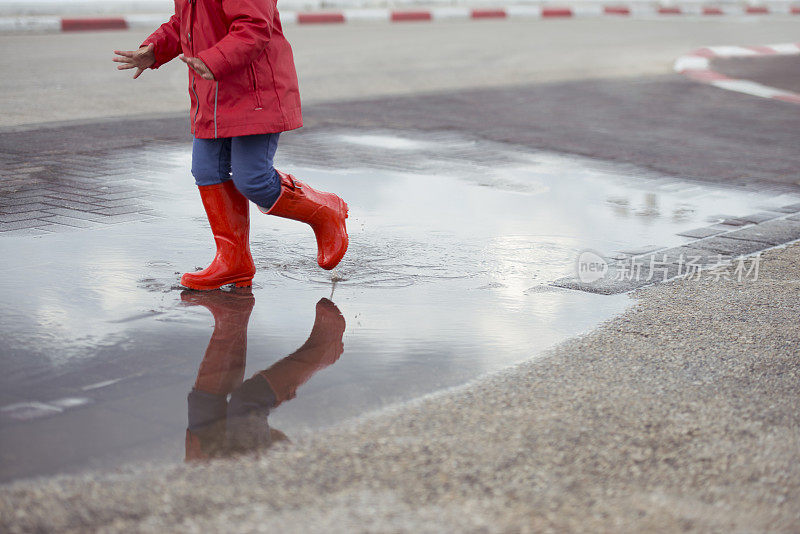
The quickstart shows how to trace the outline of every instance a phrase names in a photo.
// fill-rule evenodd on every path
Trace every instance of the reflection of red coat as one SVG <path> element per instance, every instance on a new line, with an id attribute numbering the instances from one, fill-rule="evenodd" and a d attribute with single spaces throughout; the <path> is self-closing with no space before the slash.
<path id="1" fill-rule="evenodd" d="M 191 111 L 190 117 L 192 134 L 201 139 L 281 132 L 302 126 L 299 92 L 291 47 L 283 34 L 275 0 L 175 0 L 175 14 L 144 41 L 143 45 L 151 43 L 155 46 L 156 68 L 182 53 L 188 57 L 199 57 L 214 74 L 215 81 L 204 80 L 189 68 Z"/>

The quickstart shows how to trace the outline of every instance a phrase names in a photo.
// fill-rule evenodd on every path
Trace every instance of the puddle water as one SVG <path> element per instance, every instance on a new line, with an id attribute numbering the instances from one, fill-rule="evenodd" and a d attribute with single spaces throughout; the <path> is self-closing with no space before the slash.
<path id="1" fill-rule="evenodd" d="M 578 254 L 588 248 L 609 254 L 686 243 L 676 232 L 798 201 L 793 197 L 751 193 L 643 175 L 640 171 L 553 154 L 529 154 L 509 146 L 485 145 L 462 139 L 419 140 L 382 132 L 363 135 L 347 132 L 324 138 L 334 156 L 329 169 L 311 165 L 295 155 L 281 165 L 314 186 L 339 193 L 350 205 L 350 250 L 340 266 L 330 273 L 316 268 L 314 236 L 305 225 L 252 212 L 252 252 L 258 268 L 253 290 L 200 294 L 183 291 L 177 283 L 179 272 L 204 266 L 211 258 L 213 245 L 198 196 L 189 175 L 189 147 L 182 147 L 163 160 L 165 180 L 150 203 L 164 218 L 42 236 L 0 238 L 5 277 L 1 283 L 6 303 L 0 338 L 0 480 L 145 461 L 181 461 L 186 457 L 217 456 L 298 436 L 495 371 L 537 355 L 560 341 L 587 331 L 631 305 L 626 295 L 604 296 L 550 287 L 549 282 L 571 273 Z M 382 163 L 358 168 L 346 163 L 349 157 L 368 162 L 372 154 Z"/>

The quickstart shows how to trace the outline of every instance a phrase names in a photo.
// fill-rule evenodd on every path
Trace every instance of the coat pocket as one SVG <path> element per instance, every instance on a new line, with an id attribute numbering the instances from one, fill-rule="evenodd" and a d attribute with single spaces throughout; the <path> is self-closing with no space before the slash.
<path id="1" fill-rule="evenodd" d="M 251 90 L 253 94 L 255 102 L 255 110 L 262 110 L 262 104 L 260 91 L 260 87 L 258 81 L 257 73 L 255 67 L 253 63 L 251 63 L 248 68 L 251 85 Z"/>

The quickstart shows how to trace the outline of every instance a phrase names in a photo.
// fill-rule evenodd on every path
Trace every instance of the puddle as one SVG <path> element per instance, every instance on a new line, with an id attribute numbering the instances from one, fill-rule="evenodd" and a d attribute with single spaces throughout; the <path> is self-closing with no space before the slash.
<path id="1" fill-rule="evenodd" d="M 622 312 L 631 302 L 625 295 L 604 296 L 550 287 L 549 283 L 572 272 L 576 257 L 586 249 L 612 254 L 687 243 L 677 232 L 797 201 L 795 197 L 747 192 L 646 175 L 633 169 L 552 154 L 526 153 L 513 147 L 472 141 L 448 134 L 430 139 L 377 132 L 366 135 L 346 131 L 321 138 L 331 168 L 315 167 L 292 150 L 280 165 L 316 187 L 339 192 L 350 204 L 350 251 L 338 268 L 329 273 L 316 267 L 314 235 L 304 225 L 252 212 L 252 250 L 258 270 L 252 292 L 193 296 L 180 290 L 177 273 L 207 265 L 213 244 L 196 190 L 189 176 L 189 146 L 168 156 L 178 164 L 148 201 L 165 218 L 34 237 L 0 237 L 6 275 L 2 283 L 6 304 L 0 339 L 0 480 L 118 465 L 136 460 L 179 462 L 187 456 L 219 456 L 343 423 L 348 419 L 466 381 L 527 359 Z M 224 398 L 262 375 L 287 398 L 279 403 L 260 388 L 250 399 L 255 411 L 236 412 Z M 340 312 L 345 329 L 321 335 L 314 323 Z M 206 394 L 187 401 L 187 394 L 201 382 Z M 187 439 L 186 430 L 190 417 L 196 423 Z"/>

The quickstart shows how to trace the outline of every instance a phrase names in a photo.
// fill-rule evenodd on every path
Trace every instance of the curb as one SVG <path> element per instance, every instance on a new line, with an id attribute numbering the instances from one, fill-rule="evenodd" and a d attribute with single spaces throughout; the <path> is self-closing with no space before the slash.
<path id="1" fill-rule="evenodd" d="M 402 22 L 417 22 L 462 19 L 476 20 L 517 18 L 550 19 L 598 17 L 669 18 L 682 15 L 693 16 L 724 16 L 800 15 L 800 4 L 791 5 L 784 2 L 772 5 L 762 4 L 721 6 L 689 4 L 685 5 L 644 5 L 636 4 L 582 5 L 570 7 L 519 5 L 496 8 L 446 7 L 418 10 L 366 9 L 349 9 L 338 11 L 301 12 L 289 11 L 281 13 L 281 21 L 286 24 L 324 24 L 363 21 Z M 0 32 L 49 31 L 65 32 L 111 30 L 117 30 L 142 27 L 156 27 L 168 19 L 170 14 L 164 13 L 95 18 L 66 18 L 55 16 L 0 17 Z"/>
<path id="2" fill-rule="evenodd" d="M 716 58 L 751 57 L 800 54 L 800 43 L 780 44 L 748 47 L 728 46 L 709 47 L 698 49 L 677 59 L 673 67 L 675 71 L 693 80 L 724 89 L 759 97 L 800 104 L 800 94 L 795 92 L 771 87 L 749 80 L 731 78 L 721 73 L 714 71 L 711 67 L 711 61 Z"/>

